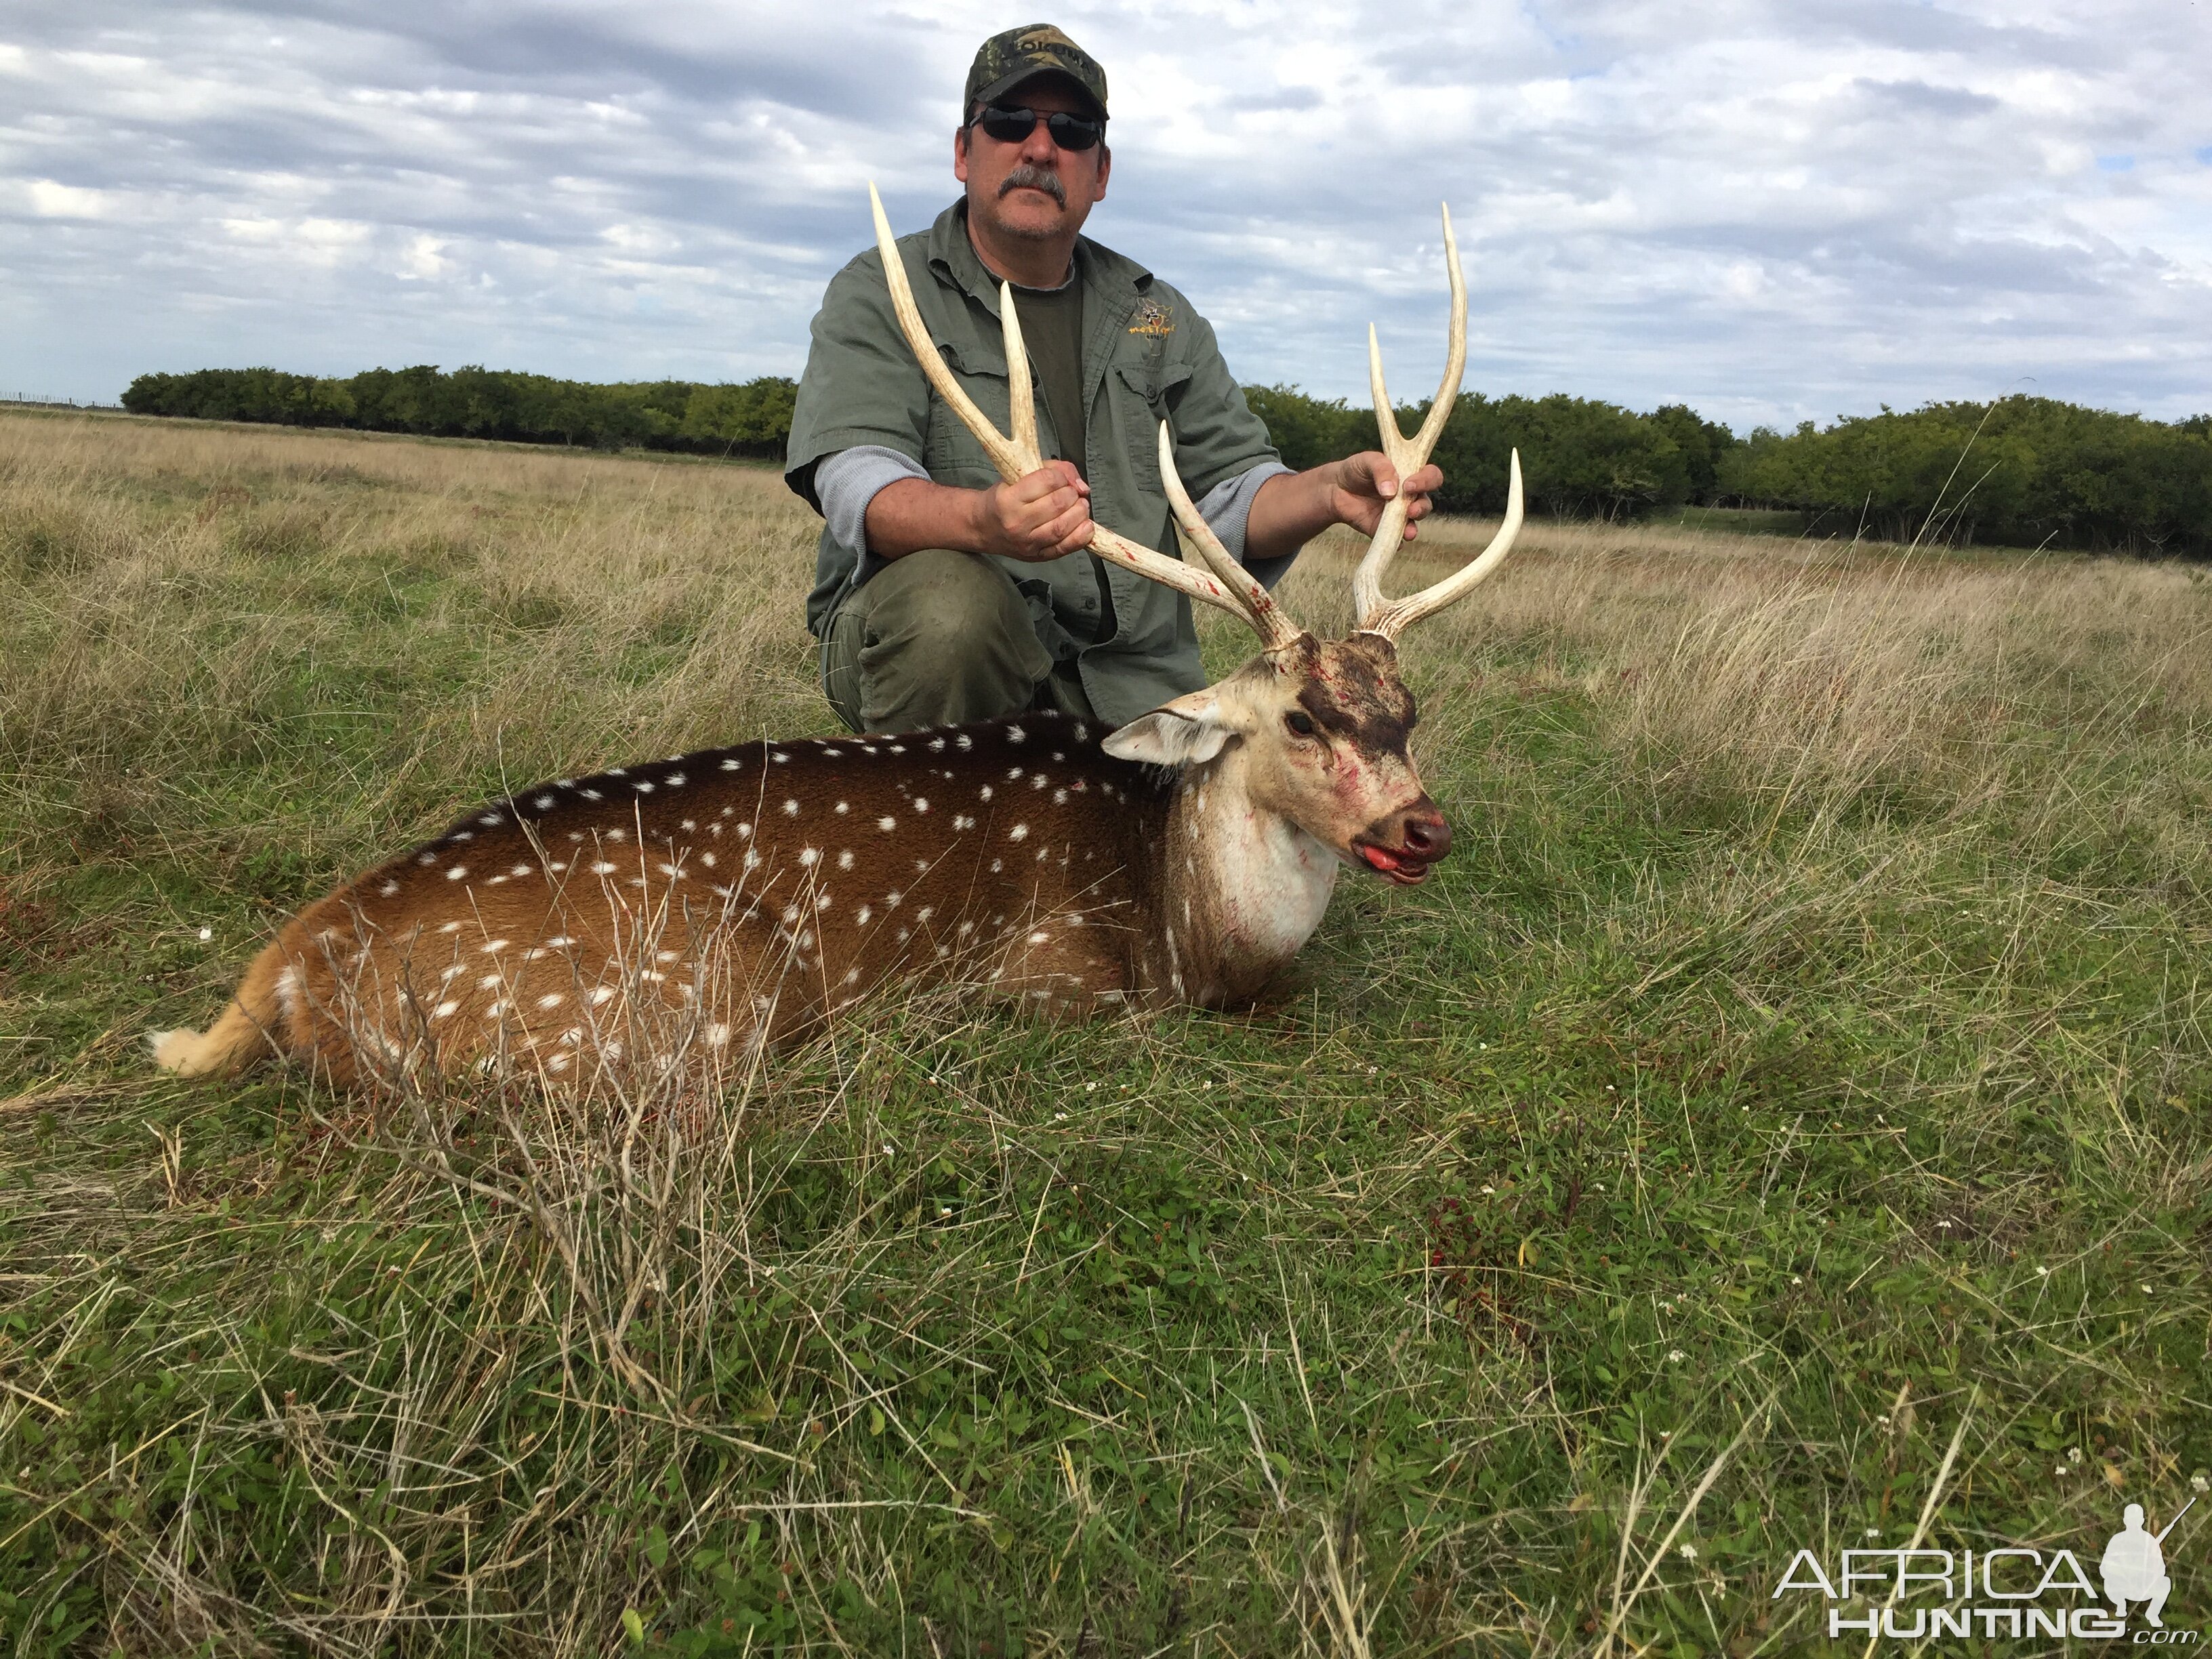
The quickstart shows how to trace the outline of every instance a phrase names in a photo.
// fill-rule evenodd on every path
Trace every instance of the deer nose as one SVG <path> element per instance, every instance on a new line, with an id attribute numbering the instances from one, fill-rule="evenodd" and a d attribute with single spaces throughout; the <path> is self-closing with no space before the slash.
<path id="1" fill-rule="evenodd" d="M 1449 854 L 1453 838 L 1449 823 L 1431 799 L 1425 796 L 1382 821 L 1381 840 L 1424 864 L 1433 863 Z"/>

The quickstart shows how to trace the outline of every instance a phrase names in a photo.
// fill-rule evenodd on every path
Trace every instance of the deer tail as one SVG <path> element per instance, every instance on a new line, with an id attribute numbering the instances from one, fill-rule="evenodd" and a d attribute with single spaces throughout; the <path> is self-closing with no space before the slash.
<path id="1" fill-rule="evenodd" d="M 296 982 L 297 969 L 289 962 L 278 941 L 269 945 L 249 967 L 233 1000 L 204 1032 L 184 1029 L 148 1033 L 144 1042 L 156 1066 L 181 1076 L 193 1078 L 239 1072 L 257 1059 L 282 1051 L 288 994 Z"/>

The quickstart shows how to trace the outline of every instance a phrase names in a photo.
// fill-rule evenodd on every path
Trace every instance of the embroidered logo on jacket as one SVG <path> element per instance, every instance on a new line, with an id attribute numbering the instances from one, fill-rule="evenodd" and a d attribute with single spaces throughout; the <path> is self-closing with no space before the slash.
<path id="1" fill-rule="evenodd" d="M 1130 334 L 1164 337 L 1172 333 L 1176 326 L 1173 316 L 1167 307 L 1157 300 L 1147 298 L 1139 302 L 1127 331 Z"/>

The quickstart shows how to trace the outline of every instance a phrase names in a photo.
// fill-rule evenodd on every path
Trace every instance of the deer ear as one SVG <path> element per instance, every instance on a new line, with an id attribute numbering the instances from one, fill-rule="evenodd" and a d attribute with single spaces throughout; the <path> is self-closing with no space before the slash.
<path id="1" fill-rule="evenodd" d="M 1223 719 L 1217 696 L 1209 689 L 1186 696 L 1148 713 L 1108 735 L 1100 744 L 1105 752 L 1119 759 L 1176 768 L 1202 763 L 1217 756 L 1236 732 Z"/>

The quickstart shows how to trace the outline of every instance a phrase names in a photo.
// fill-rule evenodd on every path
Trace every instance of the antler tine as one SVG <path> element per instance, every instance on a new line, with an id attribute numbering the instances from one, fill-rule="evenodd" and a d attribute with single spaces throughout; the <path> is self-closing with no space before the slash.
<path id="1" fill-rule="evenodd" d="M 1042 452 L 1038 436 L 1030 364 L 1010 283 L 1002 278 L 1000 296 L 1002 337 L 1008 372 L 1012 437 L 1014 447 L 1032 471 L 1042 465 Z"/>
<path id="2" fill-rule="evenodd" d="M 921 316 L 875 185 L 870 182 L 869 194 L 886 283 L 900 327 L 931 386 L 981 443 L 1003 479 L 1011 483 L 1042 466 L 1027 358 L 1010 285 L 1001 283 L 1000 315 L 1008 363 L 1012 435 L 1002 434 L 963 391 L 943 360 Z M 1200 601 L 1215 605 L 1266 633 L 1242 598 L 1210 573 L 1130 541 L 1094 522 L 1090 550 Z"/>
<path id="3" fill-rule="evenodd" d="M 1475 560 L 1431 587 L 1384 605 L 1379 614 L 1363 626 L 1364 630 L 1377 633 L 1395 641 L 1406 627 L 1455 603 L 1491 574 L 1510 550 L 1523 522 L 1523 487 L 1517 447 L 1510 456 L 1509 500 L 1504 519 L 1488 546 Z"/>
<path id="4" fill-rule="evenodd" d="M 1012 483 L 1041 465 L 1026 357 L 1009 289 L 1001 284 L 1001 319 L 1007 349 L 1013 434 L 1003 434 L 964 392 L 944 362 L 920 313 L 875 184 L 870 181 L 869 191 L 878 242 L 893 307 L 902 330 L 930 385 L 981 444 L 1005 482 Z"/>
<path id="5" fill-rule="evenodd" d="M 1187 554 L 1194 550 L 1232 592 L 1242 598 L 1247 620 L 1271 651 L 1296 639 L 1304 631 L 1250 572 L 1231 556 L 1190 499 L 1174 465 L 1172 435 L 1168 423 L 1164 420 L 1159 426 L 1158 456 L 1163 479 L 1174 517 L 1177 536 Z"/>
<path id="6" fill-rule="evenodd" d="M 1223 610 L 1258 631 L 1272 650 L 1279 642 L 1254 615 L 1239 593 L 1228 587 L 1206 571 L 1133 542 L 1101 526 L 1095 526 L 1089 550 L 1195 599 Z"/>
<path id="7" fill-rule="evenodd" d="M 1466 345 L 1466 295 L 1457 247 L 1447 204 L 1443 207 L 1443 228 L 1451 301 L 1446 365 L 1438 393 L 1417 434 L 1409 441 L 1401 433 L 1387 392 L 1377 337 L 1372 324 L 1370 328 L 1370 389 L 1383 449 L 1402 481 L 1427 463 L 1455 400 L 1464 368 Z M 1386 504 L 1381 522 L 1352 580 L 1356 628 L 1370 632 L 1387 605 L 1382 592 L 1382 577 L 1402 544 L 1409 500 L 1402 489 Z"/>

